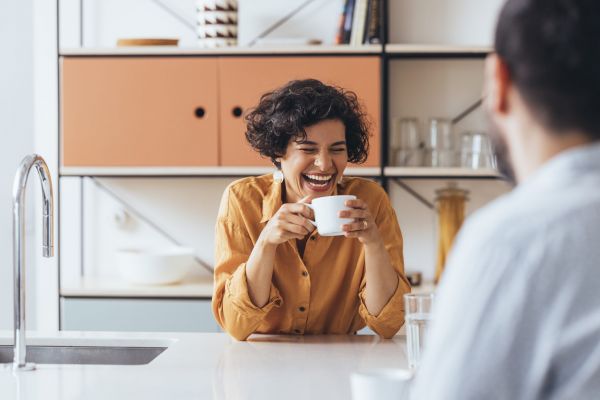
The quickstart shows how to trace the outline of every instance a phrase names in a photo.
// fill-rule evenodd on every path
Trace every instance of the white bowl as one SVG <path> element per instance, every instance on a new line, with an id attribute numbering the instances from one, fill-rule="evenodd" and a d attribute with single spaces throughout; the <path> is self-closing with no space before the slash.
<path id="1" fill-rule="evenodd" d="M 126 280 L 131 283 L 147 285 L 159 285 L 176 283 L 182 280 L 192 268 L 194 259 L 194 251 L 192 248 L 181 247 L 151 248 L 128 248 L 116 250 L 116 261 L 121 276 Z"/>

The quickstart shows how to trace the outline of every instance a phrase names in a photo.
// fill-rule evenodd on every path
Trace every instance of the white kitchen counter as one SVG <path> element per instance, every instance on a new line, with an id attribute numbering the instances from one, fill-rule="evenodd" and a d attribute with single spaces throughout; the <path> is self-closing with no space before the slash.
<path id="1" fill-rule="evenodd" d="M 237 342 L 226 334 L 196 333 L 114 333 L 60 332 L 54 336 L 54 343 L 68 341 L 74 344 L 129 345 L 157 345 L 170 343 L 169 348 L 149 364 L 140 366 L 52 365 L 39 364 L 36 371 L 14 373 L 7 365 L 0 369 L 0 398 L 20 400 L 38 399 L 53 400 L 90 399 L 145 399 L 257 399 L 261 400 L 278 399 L 351 399 L 350 376 L 351 372 L 382 368 L 406 368 L 404 337 L 399 335 L 389 341 L 373 336 L 286 336 L 254 335 L 246 342 Z M 12 332 L 1 332 L 0 346 L 11 343 Z M 28 344 L 49 344 L 48 340 L 33 334 Z"/>

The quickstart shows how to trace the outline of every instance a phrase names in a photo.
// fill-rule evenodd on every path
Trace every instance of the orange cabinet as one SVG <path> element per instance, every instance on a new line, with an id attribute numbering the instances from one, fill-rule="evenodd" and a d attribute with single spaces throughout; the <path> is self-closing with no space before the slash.
<path id="1" fill-rule="evenodd" d="M 330 84 L 334 84 L 355 92 L 363 103 L 373 122 L 370 146 L 370 154 L 365 166 L 378 166 L 380 161 L 380 134 L 379 130 L 380 102 L 380 57 L 341 56 L 333 57 L 322 57 L 291 56 L 289 57 L 235 57 L 219 59 L 220 89 L 220 109 L 222 116 L 220 129 L 221 141 L 220 151 L 222 164 L 235 166 L 252 165 L 271 165 L 270 160 L 260 158 L 250 147 L 245 140 L 245 125 L 240 113 L 257 104 L 262 94 L 283 85 L 291 80 L 297 79 L 314 78 Z"/>
<path id="2" fill-rule="evenodd" d="M 376 56 L 188 57 L 97 57 L 63 57 L 61 66 L 62 78 L 61 96 L 62 124 L 62 165 L 70 167 L 101 167 L 166 166 L 171 167 L 216 166 L 267 166 L 272 164 L 252 150 L 245 138 L 245 126 L 242 113 L 257 104 L 262 94 L 295 79 L 314 78 L 354 91 L 366 107 L 373 123 L 370 156 L 365 166 L 379 166 L 380 142 L 379 122 L 380 110 L 380 58 Z"/>
<path id="3" fill-rule="evenodd" d="M 211 166 L 218 165 L 218 126 L 219 120 L 217 96 L 217 60 L 212 58 L 114 57 L 67 57 L 62 60 L 62 165 L 67 166 Z"/>

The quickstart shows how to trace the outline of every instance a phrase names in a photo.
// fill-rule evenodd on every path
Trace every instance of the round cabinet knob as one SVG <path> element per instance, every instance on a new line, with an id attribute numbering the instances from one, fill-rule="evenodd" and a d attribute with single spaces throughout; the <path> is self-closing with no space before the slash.
<path id="1" fill-rule="evenodd" d="M 232 109 L 232 115 L 237 118 L 241 117 L 243 113 L 243 111 L 241 107 L 237 106 Z"/>
<path id="2" fill-rule="evenodd" d="M 197 118 L 203 118 L 205 114 L 205 109 L 202 107 L 197 107 L 194 112 Z"/>

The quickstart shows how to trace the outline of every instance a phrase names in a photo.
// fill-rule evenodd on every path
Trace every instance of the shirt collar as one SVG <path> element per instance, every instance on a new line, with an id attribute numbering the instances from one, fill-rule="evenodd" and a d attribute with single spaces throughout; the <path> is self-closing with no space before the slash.
<path id="1" fill-rule="evenodd" d="M 271 177 L 269 181 L 269 187 L 268 191 L 263 199 L 262 208 L 262 218 L 260 222 L 262 223 L 266 222 L 272 218 L 272 217 L 282 205 L 282 188 L 283 182 L 279 183 L 274 181 L 275 180 Z"/>
<path id="2" fill-rule="evenodd" d="M 578 179 L 589 174 L 600 174 L 600 142 L 597 142 L 580 146 L 563 151 L 548 161 L 528 179 L 524 183 L 523 187 L 534 189 L 545 187 L 550 187 L 562 184 L 566 180 L 570 181 L 574 179 Z"/>

